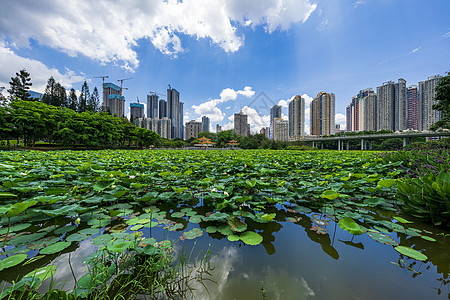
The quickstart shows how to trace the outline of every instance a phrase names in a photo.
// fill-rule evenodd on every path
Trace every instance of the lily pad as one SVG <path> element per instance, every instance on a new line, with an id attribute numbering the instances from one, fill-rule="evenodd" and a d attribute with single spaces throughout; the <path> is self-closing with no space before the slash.
<path id="1" fill-rule="evenodd" d="M 40 239 L 46 235 L 48 233 L 44 232 L 39 232 L 41 233 L 37 233 L 21 235 L 12 239 L 12 240 L 7 243 L 10 245 L 18 245 L 27 244 Z"/>
<path id="2" fill-rule="evenodd" d="M 259 234 L 255 232 L 251 231 L 247 231 L 243 233 L 238 237 L 243 241 L 243 242 L 249 245 L 257 245 L 261 243 L 263 241 L 263 237 Z"/>
<path id="3" fill-rule="evenodd" d="M 422 253 L 418 251 L 408 247 L 402 246 L 398 246 L 394 248 L 396 249 L 395 250 L 400 253 L 407 256 L 417 260 L 424 261 L 428 259 L 428 257 Z"/>
<path id="4" fill-rule="evenodd" d="M 17 254 L 0 260 L 0 271 L 17 265 L 21 263 L 27 258 L 27 254 Z"/>
<path id="5" fill-rule="evenodd" d="M 218 230 L 219 229 L 215 226 L 208 226 L 205 230 L 207 231 L 205 232 L 212 233 L 216 233 Z"/>
<path id="6" fill-rule="evenodd" d="M 198 215 L 195 215 L 191 217 L 190 216 L 189 221 L 191 223 L 200 223 L 202 220 L 202 216 Z"/>
<path id="7" fill-rule="evenodd" d="M 71 225 L 67 226 L 61 227 L 55 230 L 55 234 L 61 234 L 72 231 L 72 230 L 76 229 L 76 226 L 74 225 Z"/>
<path id="8" fill-rule="evenodd" d="M 352 218 L 346 217 L 339 220 L 338 224 L 341 229 L 345 230 L 354 235 L 360 235 L 364 233 L 364 232 L 360 227 Z"/>
<path id="9" fill-rule="evenodd" d="M 183 212 L 175 212 L 170 215 L 174 218 L 181 218 L 185 216 L 185 213 Z"/>
<path id="10" fill-rule="evenodd" d="M 132 244 L 132 242 L 128 241 L 123 241 L 125 242 L 120 242 L 116 244 L 111 245 L 107 245 L 107 249 L 110 251 L 117 252 L 115 253 L 120 253 L 124 251 L 129 248 Z"/>
<path id="11" fill-rule="evenodd" d="M 372 238 L 378 242 L 382 243 L 383 244 L 394 246 L 398 246 L 398 243 L 389 236 L 383 233 L 376 231 L 370 231 L 366 233 Z"/>
<path id="12" fill-rule="evenodd" d="M 232 241 L 236 241 L 240 240 L 240 237 L 238 235 L 231 235 L 227 236 L 227 238 L 228 240 L 234 242 Z"/>
<path id="13" fill-rule="evenodd" d="M 243 232 L 247 230 L 247 224 L 244 223 L 241 218 L 237 216 L 233 216 L 228 219 L 228 224 L 230 225 L 230 229 L 233 231 L 238 232 Z"/>
<path id="14" fill-rule="evenodd" d="M 136 225 L 133 226 L 129 228 L 131 229 L 129 230 L 136 231 L 144 227 L 144 225 L 140 224 Z"/>
<path id="15" fill-rule="evenodd" d="M 10 227 L 9 230 L 10 233 L 15 232 L 21 231 L 31 226 L 31 224 L 29 223 L 23 223 L 19 224 L 15 224 Z M 0 229 L 0 235 L 6 234 L 8 232 L 8 228 L 7 226 L 5 227 Z"/>
<path id="16" fill-rule="evenodd" d="M 56 243 L 46 247 L 38 252 L 41 254 L 52 254 L 60 252 L 65 249 L 71 245 L 71 242 L 58 242 Z"/>
<path id="17" fill-rule="evenodd" d="M 113 237 L 111 235 L 107 234 L 103 234 L 98 236 L 92 240 L 93 244 L 98 246 L 103 245 L 107 243 L 113 239 Z"/>
<path id="18" fill-rule="evenodd" d="M 187 231 L 183 233 L 184 238 L 189 239 L 193 239 L 199 237 L 203 235 L 203 230 L 199 228 L 194 228 L 193 230 Z"/>

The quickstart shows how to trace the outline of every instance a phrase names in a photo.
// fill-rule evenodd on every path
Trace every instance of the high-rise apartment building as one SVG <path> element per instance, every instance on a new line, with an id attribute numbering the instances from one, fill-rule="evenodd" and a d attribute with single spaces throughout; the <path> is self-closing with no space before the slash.
<path id="1" fill-rule="evenodd" d="M 184 135 L 183 113 L 184 107 L 184 103 L 180 101 L 180 95 L 178 91 L 174 89 L 169 86 L 169 89 L 167 89 L 167 117 L 171 120 L 171 124 L 172 128 L 171 130 L 172 138 L 179 138 L 183 139 Z"/>
<path id="2" fill-rule="evenodd" d="M 248 136 L 249 132 L 248 131 L 248 116 L 243 113 L 241 109 L 240 113 L 234 114 L 234 130 L 236 134 L 239 134 L 245 137 Z"/>
<path id="3" fill-rule="evenodd" d="M 364 115 L 365 108 L 367 107 L 366 102 L 366 98 L 373 94 L 374 92 L 372 88 L 369 88 L 358 91 L 360 92 L 357 95 L 353 96 L 350 104 L 347 108 L 347 131 L 360 131 L 367 130 L 360 125 L 365 125 L 366 121 L 366 115 Z M 362 105 L 364 108 L 363 110 L 361 107 Z"/>
<path id="4" fill-rule="evenodd" d="M 305 101 L 300 95 L 296 95 L 292 101 L 289 104 L 288 112 L 289 118 L 288 123 L 289 121 L 289 140 L 301 140 L 305 133 Z"/>
<path id="5" fill-rule="evenodd" d="M 167 117 L 167 101 L 165 100 L 160 99 L 158 105 L 158 118 L 162 119 L 163 118 Z"/>
<path id="6" fill-rule="evenodd" d="M 377 108 L 378 111 L 377 130 L 388 130 L 397 131 L 406 129 L 406 80 L 399 78 L 397 84 L 391 81 L 383 83 L 381 87 L 377 87 L 377 95 L 378 99 Z"/>
<path id="7" fill-rule="evenodd" d="M 185 132 L 186 140 L 188 140 L 191 138 L 197 138 L 200 132 L 202 132 L 202 122 L 198 122 L 198 121 L 193 120 L 188 122 L 187 122 L 185 126 Z"/>
<path id="8" fill-rule="evenodd" d="M 269 135 L 271 140 L 274 140 L 274 132 L 275 118 L 280 118 L 282 117 L 282 113 L 281 106 L 275 105 L 271 107 L 270 112 L 270 130 Z"/>
<path id="9" fill-rule="evenodd" d="M 275 118 L 274 123 L 274 140 L 277 141 L 288 141 L 289 139 L 289 124 L 288 120 L 284 120 L 281 118 Z"/>
<path id="10" fill-rule="evenodd" d="M 218 133 L 222 131 L 222 127 L 218 124 L 216 124 L 216 133 Z"/>
<path id="11" fill-rule="evenodd" d="M 120 87 L 112 83 L 104 83 L 103 86 L 104 91 L 103 96 L 104 96 L 103 101 L 103 106 L 105 110 L 106 111 L 110 111 L 112 115 L 116 114 L 119 118 L 120 117 L 124 116 L 125 110 L 125 100 L 124 96 L 121 97 Z"/>
<path id="12" fill-rule="evenodd" d="M 311 135 L 319 135 L 317 136 L 330 135 L 335 134 L 335 95 L 332 93 L 320 92 L 316 97 L 311 103 L 310 112 L 310 129 Z"/>
<path id="13" fill-rule="evenodd" d="M 210 119 L 208 117 L 204 116 L 202 118 L 202 132 L 209 132 L 210 130 Z"/>
<path id="14" fill-rule="evenodd" d="M 130 103 L 130 122 L 132 122 L 135 126 L 139 126 L 138 124 L 138 120 L 144 118 L 144 104 L 140 103 Z"/>
<path id="15" fill-rule="evenodd" d="M 170 119 L 166 117 L 159 119 L 153 119 L 147 118 L 146 121 L 146 129 L 151 130 L 155 132 L 161 136 L 163 138 L 167 139 L 171 139 L 171 128 L 172 128 Z"/>
<path id="16" fill-rule="evenodd" d="M 160 103 L 159 97 L 157 94 L 153 93 L 154 94 L 147 95 L 147 118 L 152 118 L 150 119 L 156 118 L 154 119 L 159 118 L 159 101 Z"/>
<path id="17" fill-rule="evenodd" d="M 427 80 L 419 82 L 418 87 L 418 126 L 421 131 L 425 130 L 429 130 L 431 126 L 442 118 L 442 112 L 438 111 L 432 109 L 433 104 L 437 103 L 434 101 L 436 90 L 436 85 L 442 77 L 438 75 L 436 75 L 428 78 Z"/>
<path id="18" fill-rule="evenodd" d="M 407 108 L 406 116 L 407 118 L 406 125 L 408 130 L 409 129 L 418 130 L 419 126 L 419 117 L 418 96 L 418 86 L 416 85 L 412 85 L 408 87 L 407 88 L 406 96 Z"/>

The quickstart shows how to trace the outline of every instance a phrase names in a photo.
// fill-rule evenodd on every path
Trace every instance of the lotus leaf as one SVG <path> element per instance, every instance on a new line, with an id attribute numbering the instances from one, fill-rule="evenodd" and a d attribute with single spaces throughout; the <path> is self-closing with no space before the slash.
<path id="1" fill-rule="evenodd" d="M 27 258 L 27 254 L 17 254 L 0 260 L 0 271 L 17 265 L 21 263 Z"/>
<path id="2" fill-rule="evenodd" d="M 95 184 L 94 183 L 93 189 L 96 191 L 102 191 L 106 189 L 112 185 L 113 185 L 114 181 L 115 180 L 109 180 L 105 181 L 100 181 Z"/>
<path id="3" fill-rule="evenodd" d="M 15 224 L 10 227 L 9 226 L 9 231 L 10 233 L 15 232 L 17 232 L 25 229 L 31 226 L 31 224 L 29 223 L 23 223 L 19 224 Z M 8 232 L 8 227 L 5 227 L 0 229 L 0 235 L 6 234 Z"/>
<path id="4" fill-rule="evenodd" d="M 275 218 L 276 214 L 277 213 L 272 213 L 270 214 L 264 214 L 261 216 L 261 220 L 262 219 L 269 222 L 270 221 L 271 221 Z"/>
<path id="5" fill-rule="evenodd" d="M 338 224 L 341 229 L 345 230 L 354 235 L 360 235 L 364 233 L 364 232 L 360 227 L 352 218 L 346 217 L 339 220 Z"/>
<path id="6" fill-rule="evenodd" d="M 378 242 L 389 245 L 393 246 L 397 246 L 399 244 L 389 236 L 385 234 L 375 231 L 370 231 L 366 233 L 372 238 Z"/>
<path id="7" fill-rule="evenodd" d="M 236 241 L 240 240 L 240 237 L 238 235 L 231 235 L 227 236 L 227 238 L 228 240 L 234 242 L 232 241 Z"/>
<path id="8" fill-rule="evenodd" d="M 243 231 L 247 230 L 247 224 L 245 224 L 239 216 L 233 216 L 228 219 L 228 224 L 230 225 L 230 229 L 233 231 L 238 232 L 245 232 Z"/>
<path id="9" fill-rule="evenodd" d="M 129 230 L 136 231 L 144 227 L 144 225 L 140 224 L 136 225 L 133 226 L 129 228 L 131 229 Z"/>
<path id="10" fill-rule="evenodd" d="M 7 243 L 10 245 L 20 245 L 27 244 L 40 239 L 46 235 L 48 233 L 44 232 L 39 232 L 41 233 L 26 234 L 18 236 L 14 238 L 10 241 Z"/>
<path id="11" fill-rule="evenodd" d="M 198 228 L 195 228 L 189 231 L 184 232 L 183 235 L 186 239 L 193 239 L 199 237 L 203 235 L 203 233 L 202 229 Z"/>
<path id="12" fill-rule="evenodd" d="M 46 247 L 41 250 L 40 249 L 40 254 L 52 254 L 60 252 L 65 249 L 71 245 L 71 242 L 58 242 L 56 243 Z"/>
<path id="13" fill-rule="evenodd" d="M 200 223 L 202 220 L 202 216 L 198 215 L 195 215 L 189 218 L 189 222 L 194 223 Z"/>
<path id="14" fill-rule="evenodd" d="M 408 247 L 402 246 L 398 246 L 394 248 L 396 249 L 395 250 L 400 253 L 407 256 L 417 260 L 424 261 L 428 259 L 428 257 L 424 254 L 418 251 Z"/>
<path id="15" fill-rule="evenodd" d="M 111 235 L 107 234 L 103 234 L 98 236 L 92 240 L 93 244 L 98 246 L 101 245 L 105 244 L 113 239 L 113 237 Z"/>
<path id="16" fill-rule="evenodd" d="M 123 241 L 125 242 L 121 242 L 110 245 L 110 244 L 107 245 L 107 249 L 110 251 L 117 252 L 115 253 L 120 253 L 131 247 L 132 243 L 133 242 L 127 241 Z"/>
<path id="17" fill-rule="evenodd" d="M 383 187 L 388 188 L 392 187 L 395 183 L 396 181 L 393 179 L 383 179 L 379 181 L 377 185 Z"/>
<path id="18" fill-rule="evenodd" d="M 331 190 L 328 190 L 324 191 L 321 195 L 321 197 L 329 200 L 333 200 L 339 197 L 339 193 L 338 193 L 335 191 Z"/>
<path id="19" fill-rule="evenodd" d="M 218 231 L 218 228 L 215 226 L 209 226 L 205 229 L 206 231 L 206 232 L 210 233 L 214 233 Z"/>
<path id="20" fill-rule="evenodd" d="M 255 232 L 251 231 L 246 231 L 239 236 L 240 240 L 249 245 L 256 245 L 260 244 L 263 240 L 263 237 L 259 234 Z"/>
<path id="21" fill-rule="evenodd" d="M 185 213 L 183 212 L 175 212 L 170 215 L 175 218 L 180 218 L 184 217 Z"/>
<path id="22" fill-rule="evenodd" d="M 55 234 L 60 234 L 72 231 L 72 230 L 76 229 L 76 226 L 74 225 L 70 225 L 68 226 L 64 226 L 59 228 L 55 230 Z"/>

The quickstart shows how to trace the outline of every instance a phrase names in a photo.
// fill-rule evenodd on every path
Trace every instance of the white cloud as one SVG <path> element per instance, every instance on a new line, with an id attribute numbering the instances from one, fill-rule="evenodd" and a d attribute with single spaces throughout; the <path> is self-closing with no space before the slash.
<path id="1" fill-rule="evenodd" d="M 413 54 L 420 50 L 421 48 L 422 47 L 418 47 L 414 49 L 408 54 Z"/>
<path id="2" fill-rule="evenodd" d="M 210 118 L 211 122 L 219 122 L 223 120 L 225 116 L 221 109 L 217 107 L 217 105 L 226 102 L 234 100 L 239 96 L 237 95 L 242 95 L 246 97 L 251 97 L 255 93 L 250 86 L 245 86 L 243 90 L 236 90 L 229 88 L 223 89 L 220 94 L 220 99 L 213 99 L 202 103 L 198 105 L 194 105 L 191 107 L 194 111 L 199 117 L 206 116 Z"/>
<path id="3" fill-rule="evenodd" d="M 341 130 L 345 130 L 346 126 L 346 117 L 345 115 L 341 113 L 337 113 L 336 115 L 335 113 L 335 122 L 336 124 L 340 124 L 341 126 L 340 125 Z"/>
<path id="4" fill-rule="evenodd" d="M 357 0 L 359 1 L 355 1 L 353 5 L 354 8 L 358 8 L 356 7 L 363 5 L 367 3 L 367 1 L 361 0 Z"/>
<path id="5" fill-rule="evenodd" d="M 72 56 L 83 55 L 100 62 L 117 64 L 129 71 L 135 70 L 140 62 L 133 47 L 137 47 L 139 39 L 149 39 L 155 47 L 164 54 L 175 56 L 184 50 L 180 37 L 182 35 L 197 38 L 207 38 L 227 52 L 236 52 L 243 45 L 244 37 L 237 35 L 236 31 L 239 26 L 263 26 L 270 33 L 278 29 L 287 30 L 292 24 L 306 21 L 317 6 L 308 0 L 262 0 L 258 1 L 248 0 L 165 0 L 134 1 L 104 0 L 91 1 L 87 0 L 23 0 L 19 1 L 2 1 L 2 11 L 6 12 L 0 20 L 0 38 L 16 43 L 18 47 L 29 45 L 30 38 L 36 40 L 39 44 L 51 47 Z"/>
<path id="6" fill-rule="evenodd" d="M 329 22 L 328 19 L 326 19 L 320 23 L 317 27 L 317 30 L 321 31 L 325 29 Z"/>
<path id="7" fill-rule="evenodd" d="M 286 108 L 288 107 L 288 101 L 286 100 L 281 100 L 278 102 L 278 106 Z"/>
<path id="8" fill-rule="evenodd" d="M 254 109 L 247 106 L 242 107 L 242 112 L 247 115 L 248 115 L 248 122 L 250 125 L 251 134 L 252 132 L 253 134 L 256 130 L 259 134 L 259 130 L 263 127 L 269 126 L 268 125 L 270 121 L 270 115 L 259 115 L 259 113 Z"/>
<path id="9" fill-rule="evenodd" d="M 237 93 L 246 97 L 251 98 L 255 93 L 256 92 L 251 89 L 253 88 L 249 86 L 245 86 L 244 89 L 244 90 L 237 91 Z"/>
<path id="10" fill-rule="evenodd" d="M 449 38 L 450 36 L 450 32 L 445 33 L 442 37 L 445 38 Z"/>
<path id="11" fill-rule="evenodd" d="M 9 46 L 2 42 L 0 42 L 0 86 L 4 86 L 8 90 L 10 78 L 15 76 L 16 72 L 22 69 L 26 69 L 30 74 L 32 84 L 31 90 L 43 93 L 45 89 L 48 80 L 52 75 L 56 81 L 60 83 L 66 88 L 72 88 L 74 83 L 81 82 L 85 80 L 84 76 L 78 75 L 73 71 L 66 68 L 64 74 L 60 73 L 57 69 L 48 67 L 40 61 L 19 56 Z"/>

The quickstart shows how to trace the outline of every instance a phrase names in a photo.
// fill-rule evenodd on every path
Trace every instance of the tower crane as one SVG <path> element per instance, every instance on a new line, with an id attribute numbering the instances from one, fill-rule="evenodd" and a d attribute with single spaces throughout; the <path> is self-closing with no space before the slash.
<path id="1" fill-rule="evenodd" d="M 105 99 L 105 93 L 104 84 L 105 78 L 109 78 L 109 76 L 96 76 L 93 78 L 102 78 L 102 89 L 103 97 L 102 106 L 104 107 L 106 106 Z"/>

